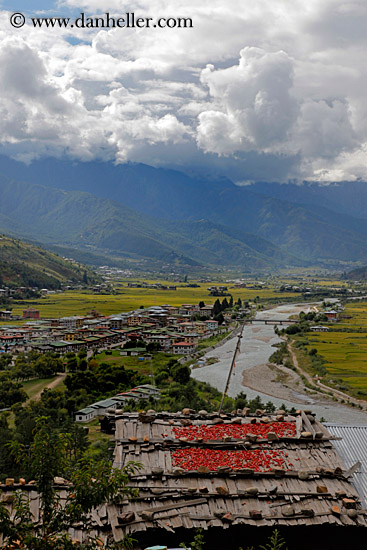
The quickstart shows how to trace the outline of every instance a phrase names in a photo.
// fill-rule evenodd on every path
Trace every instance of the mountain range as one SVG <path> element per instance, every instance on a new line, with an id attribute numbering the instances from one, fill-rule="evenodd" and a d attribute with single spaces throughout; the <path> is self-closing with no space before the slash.
<path id="1" fill-rule="evenodd" d="M 347 279 L 351 281 L 356 281 L 367 282 L 367 265 L 361 267 L 360 268 L 354 269 L 345 274 L 344 274 L 343 278 Z"/>
<path id="2" fill-rule="evenodd" d="M 60 284 L 69 282 L 73 283 L 94 284 L 102 280 L 92 272 L 88 267 L 73 263 L 64 259 L 57 255 L 43 249 L 35 244 L 11 238 L 5 235 L 0 235 L 0 286 L 8 286 L 12 288 L 25 287 L 33 287 L 53 289 L 60 288 Z"/>
<path id="3" fill-rule="evenodd" d="M 28 165 L 0 156 L 0 229 L 5 232 L 30 237 L 47 246 L 74 250 L 76 255 L 84 255 L 83 261 L 94 263 L 149 261 L 155 265 L 206 266 L 235 266 L 244 271 L 272 270 L 289 266 L 342 266 L 346 263 L 358 265 L 367 262 L 367 208 L 367 184 L 360 182 L 345 182 L 328 186 L 307 183 L 303 185 L 258 183 L 241 187 L 224 178 L 196 177 L 177 171 L 137 164 L 116 165 L 100 162 L 73 162 L 51 158 L 36 161 Z"/>

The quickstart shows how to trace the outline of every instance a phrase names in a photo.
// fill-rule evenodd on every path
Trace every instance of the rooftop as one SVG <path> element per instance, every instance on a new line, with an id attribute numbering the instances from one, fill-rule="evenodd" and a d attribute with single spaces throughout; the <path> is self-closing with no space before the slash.
<path id="1" fill-rule="evenodd" d="M 88 531 L 83 532 L 82 524 L 74 525 L 71 535 L 80 542 L 92 536 L 121 542 L 127 534 L 140 542 L 134 548 L 141 550 L 158 543 L 177 548 L 180 542 L 192 541 L 195 529 L 202 528 L 208 543 L 204 548 L 230 550 L 263 544 L 275 527 L 279 530 L 290 550 L 329 550 L 342 549 L 365 550 L 366 514 L 358 494 L 350 479 L 350 473 L 335 449 L 341 440 L 330 432 L 350 427 L 330 426 L 327 430 L 308 410 L 291 416 L 279 411 L 270 417 L 261 411 L 252 416 L 247 408 L 230 415 L 185 409 L 178 413 L 148 411 L 137 413 L 110 412 L 101 422 L 104 429 L 115 435 L 114 467 L 121 468 L 130 461 L 139 461 L 143 467 L 130 478 L 129 486 L 139 489 L 139 495 L 131 501 L 124 498 L 91 511 Z M 31 510 L 36 522 L 40 512 L 39 500 L 34 484 L 20 487 L 0 487 L 6 492 L 19 488 L 30 493 Z M 72 488 L 66 481 L 64 486 L 56 486 L 62 503 Z M 367 427 L 357 427 L 363 430 L 353 436 L 357 447 Z M 5 504 L 11 513 L 12 503 Z M 360 452 L 365 454 L 365 441 Z"/>
<path id="2" fill-rule="evenodd" d="M 259 528 L 287 528 L 286 533 L 326 526 L 339 532 L 334 541 L 344 534 L 338 527 L 367 526 L 359 495 L 349 478 L 349 473 L 333 445 L 336 441 L 333 435 L 309 413 L 301 412 L 294 416 L 286 416 L 281 410 L 274 416 L 237 414 L 218 415 L 184 409 L 182 413 L 124 413 L 107 417 L 115 437 L 114 467 L 121 467 L 131 460 L 139 460 L 144 467 L 130 482 L 139 489 L 140 497 L 129 504 L 110 504 L 108 514 L 115 541 L 121 541 L 127 532 L 149 543 L 149 532 L 169 544 L 177 543 L 173 535 L 169 539 L 169 534 L 200 527 L 221 537 L 226 549 L 226 530 L 243 535 L 245 527 L 257 532 Z M 327 549 L 327 545 L 315 542 L 313 549 Z M 310 548 L 299 541 L 297 548 Z M 128 510 L 130 520 L 125 518 Z"/>
<path id="3" fill-rule="evenodd" d="M 347 468 L 357 467 L 351 478 L 357 489 L 364 506 L 367 506 L 367 425 L 349 425 L 327 424 L 327 429 L 331 434 L 339 439 L 333 441 L 333 445 L 342 459 Z"/>

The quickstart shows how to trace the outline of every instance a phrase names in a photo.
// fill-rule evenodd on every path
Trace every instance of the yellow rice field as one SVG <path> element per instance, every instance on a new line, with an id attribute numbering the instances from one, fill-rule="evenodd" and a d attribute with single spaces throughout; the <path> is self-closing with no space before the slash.
<path id="1" fill-rule="evenodd" d="M 316 348 L 319 355 L 323 357 L 328 374 L 333 378 L 340 379 L 352 389 L 354 394 L 364 398 L 363 393 L 367 396 L 367 332 L 359 332 L 359 330 L 367 331 L 367 302 L 359 303 L 347 304 L 346 308 L 344 313 L 353 317 L 336 324 L 334 328 L 340 330 L 340 332 L 331 332 L 315 333 L 309 334 L 308 338 L 310 343 L 308 349 Z M 353 329 L 353 332 L 341 332 L 343 328 Z"/>
<path id="2" fill-rule="evenodd" d="M 158 305 L 169 304 L 173 306 L 189 303 L 196 304 L 201 300 L 210 305 L 217 299 L 209 294 L 207 287 L 212 286 L 220 286 L 223 282 L 200 283 L 198 288 L 177 286 L 177 291 L 141 288 L 131 288 L 127 286 L 127 282 L 123 282 L 121 286 L 117 286 L 117 294 L 108 295 L 100 294 L 95 294 L 91 291 L 67 291 L 60 294 L 55 294 L 36 300 L 28 300 L 26 305 L 14 305 L 13 314 L 22 315 L 23 308 L 31 306 L 40 310 L 40 316 L 45 318 L 60 317 L 71 315 L 85 314 L 94 308 L 103 314 L 108 315 L 124 312 L 140 308 L 142 306 L 147 307 Z M 254 299 L 258 296 L 262 299 L 277 297 L 283 298 L 291 296 L 298 296 L 291 293 L 280 293 L 272 288 L 267 289 L 235 288 L 228 284 L 228 291 L 235 301 L 239 298 L 244 301 Z M 172 282 L 159 281 L 163 284 L 172 285 Z M 218 298 L 223 301 L 223 296 Z"/>

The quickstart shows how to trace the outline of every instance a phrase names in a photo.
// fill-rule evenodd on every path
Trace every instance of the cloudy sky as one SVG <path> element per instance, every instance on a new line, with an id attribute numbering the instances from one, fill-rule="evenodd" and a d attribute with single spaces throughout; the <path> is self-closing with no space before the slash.
<path id="1" fill-rule="evenodd" d="M 49 0 L 0 0 L 0 152 L 26 161 L 43 156 L 64 156 L 84 160 L 103 159 L 118 162 L 130 161 L 226 174 L 240 183 L 258 179 L 285 181 L 292 178 L 331 181 L 360 178 L 367 179 L 366 156 L 366 52 L 367 4 L 365 0 L 164 0 L 62 0 L 53 3 Z M 126 29 L 34 28 L 30 17 L 46 16 L 78 17 L 82 11 L 88 17 L 109 12 L 111 16 L 124 17 L 127 12 L 151 18 L 190 17 L 194 28 L 161 29 L 157 28 Z M 23 12 L 27 23 L 21 28 L 12 28 L 9 19 L 12 12 Z"/>

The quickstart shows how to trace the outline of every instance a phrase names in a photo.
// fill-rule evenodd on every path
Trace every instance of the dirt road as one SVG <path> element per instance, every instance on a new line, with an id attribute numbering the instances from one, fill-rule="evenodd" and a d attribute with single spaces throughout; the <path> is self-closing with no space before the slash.
<path id="1" fill-rule="evenodd" d="M 32 400 L 35 401 L 39 400 L 43 391 L 47 388 L 48 389 L 53 389 L 57 386 L 62 383 L 62 382 L 66 377 L 67 373 L 63 373 L 59 375 L 54 380 L 47 384 L 43 386 L 41 390 L 32 397 Z"/>

